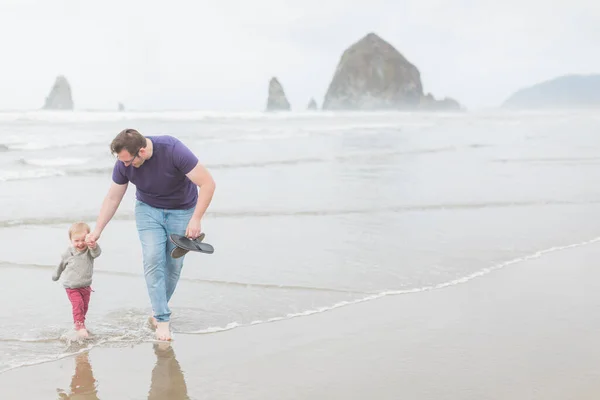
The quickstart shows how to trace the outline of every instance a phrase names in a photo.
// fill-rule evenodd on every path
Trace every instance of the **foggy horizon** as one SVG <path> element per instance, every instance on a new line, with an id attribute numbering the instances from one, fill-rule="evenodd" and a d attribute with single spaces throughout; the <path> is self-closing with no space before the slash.
<path id="1" fill-rule="evenodd" d="M 309 0 L 299 5 L 288 0 L 253 4 L 225 0 L 218 5 L 175 0 L 167 7 L 156 2 L 129 1 L 122 4 L 112 0 L 97 6 L 66 0 L 0 0 L 0 33 L 13 41 L 6 41 L 1 81 L 0 110 L 35 110 L 41 108 L 57 76 L 64 75 L 71 85 L 76 110 L 92 109 L 115 110 L 121 101 L 127 109 L 162 110 L 263 111 L 266 103 L 269 79 L 277 76 L 294 110 L 304 110 L 312 97 L 321 108 L 325 93 L 344 50 L 372 31 L 388 42 L 419 69 L 425 93 L 431 92 L 437 99 L 452 97 L 468 109 L 497 108 L 517 90 L 564 75 L 600 73 L 600 55 L 595 51 L 600 35 L 594 24 L 600 17 L 600 9 L 590 1 L 578 0 L 551 7 L 538 0 L 476 3 L 460 0 L 449 5 L 440 0 L 412 1 L 400 4 L 385 0 L 350 6 L 339 0 L 324 2 Z"/>

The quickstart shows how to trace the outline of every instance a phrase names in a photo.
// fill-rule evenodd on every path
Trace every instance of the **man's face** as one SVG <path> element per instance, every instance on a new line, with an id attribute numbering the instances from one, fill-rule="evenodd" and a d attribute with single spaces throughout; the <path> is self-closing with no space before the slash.
<path id="1" fill-rule="evenodd" d="M 126 166 L 133 165 L 136 169 L 144 163 L 144 159 L 142 158 L 141 153 L 146 149 L 140 149 L 137 153 L 133 154 L 129 153 L 125 148 L 117 155 L 118 160 L 122 162 Z"/>

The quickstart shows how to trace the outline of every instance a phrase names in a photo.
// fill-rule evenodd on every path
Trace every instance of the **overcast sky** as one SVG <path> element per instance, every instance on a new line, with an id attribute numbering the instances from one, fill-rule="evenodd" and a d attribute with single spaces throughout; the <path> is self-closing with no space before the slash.
<path id="1" fill-rule="evenodd" d="M 57 75 L 64 74 L 71 83 L 76 108 L 116 108 L 119 100 L 132 109 L 189 109 L 262 111 L 265 107 L 269 79 L 274 75 L 280 79 L 294 109 L 304 109 L 312 95 L 320 104 L 343 50 L 370 32 L 375 32 L 394 46 L 420 70 L 425 91 L 437 97 L 452 96 L 470 109 L 495 107 L 518 88 L 568 73 L 600 73 L 600 4 L 593 0 L 392 0 L 253 0 L 195 0 L 121 0 L 86 1 L 76 0 L 0 0 L 0 36 L 2 40 L 2 72 L 0 76 L 0 109 L 33 109 L 41 107 Z"/>

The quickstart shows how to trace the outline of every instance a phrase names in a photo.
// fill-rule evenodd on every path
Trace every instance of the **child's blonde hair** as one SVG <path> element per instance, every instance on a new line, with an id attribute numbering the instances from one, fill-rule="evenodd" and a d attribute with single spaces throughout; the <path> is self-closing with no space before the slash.
<path id="1" fill-rule="evenodd" d="M 72 236 L 75 233 L 81 233 L 85 232 L 86 233 L 90 233 L 91 230 L 88 224 L 84 222 L 77 222 L 73 224 L 72 224 L 68 231 L 69 237 L 70 240 Z"/>

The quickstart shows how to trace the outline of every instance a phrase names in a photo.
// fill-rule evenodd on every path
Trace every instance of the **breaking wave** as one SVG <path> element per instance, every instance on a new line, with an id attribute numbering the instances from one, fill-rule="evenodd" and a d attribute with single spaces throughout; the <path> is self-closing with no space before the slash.
<path id="1" fill-rule="evenodd" d="M 477 209 L 492 208 L 532 207 L 549 206 L 593 205 L 600 204 L 600 200 L 577 201 L 559 200 L 532 200 L 530 201 L 495 201 L 475 203 L 447 203 L 433 204 L 384 206 L 369 208 L 339 209 L 287 210 L 236 210 L 208 211 L 206 215 L 218 218 L 251 218 L 301 216 L 329 216 L 364 215 L 394 213 L 432 211 L 473 210 Z M 83 215 L 78 215 L 32 218 L 12 219 L 0 220 L 0 228 L 7 228 L 19 226 L 42 226 L 64 224 L 69 224 L 75 219 L 86 221 L 94 221 L 98 215 Z M 114 215 L 113 220 L 135 220 L 134 212 L 121 212 Z"/>
<path id="2" fill-rule="evenodd" d="M 32 159 L 22 158 L 17 161 L 21 164 L 25 165 L 41 167 L 51 167 L 72 166 L 83 165 L 89 162 L 90 158 L 56 158 L 36 159 Z"/>
<path id="3" fill-rule="evenodd" d="M 17 160 L 16 164 L 28 167 L 37 167 L 37 169 L 23 169 L 0 172 L 0 181 L 25 180 L 61 176 L 86 176 L 108 174 L 112 171 L 113 164 L 101 165 L 97 160 L 94 164 L 90 158 L 72 157 L 58 157 L 54 158 L 21 158 Z M 387 157 L 425 155 L 451 151 L 456 151 L 456 147 L 451 146 L 447 147 L 430 148 L 400 151 L 402 150 L 371 152 L 360 152 L 346 155 L 326 157 L 304 157 L 276 160 L 254 161 L 227 163 L 207 163 L 206 167 L 214 170 L 248 168 L 261 168 L 277 166 L 289 166 L 316 163 L 337 163 L 363 161 L 367 162 Z"/>

